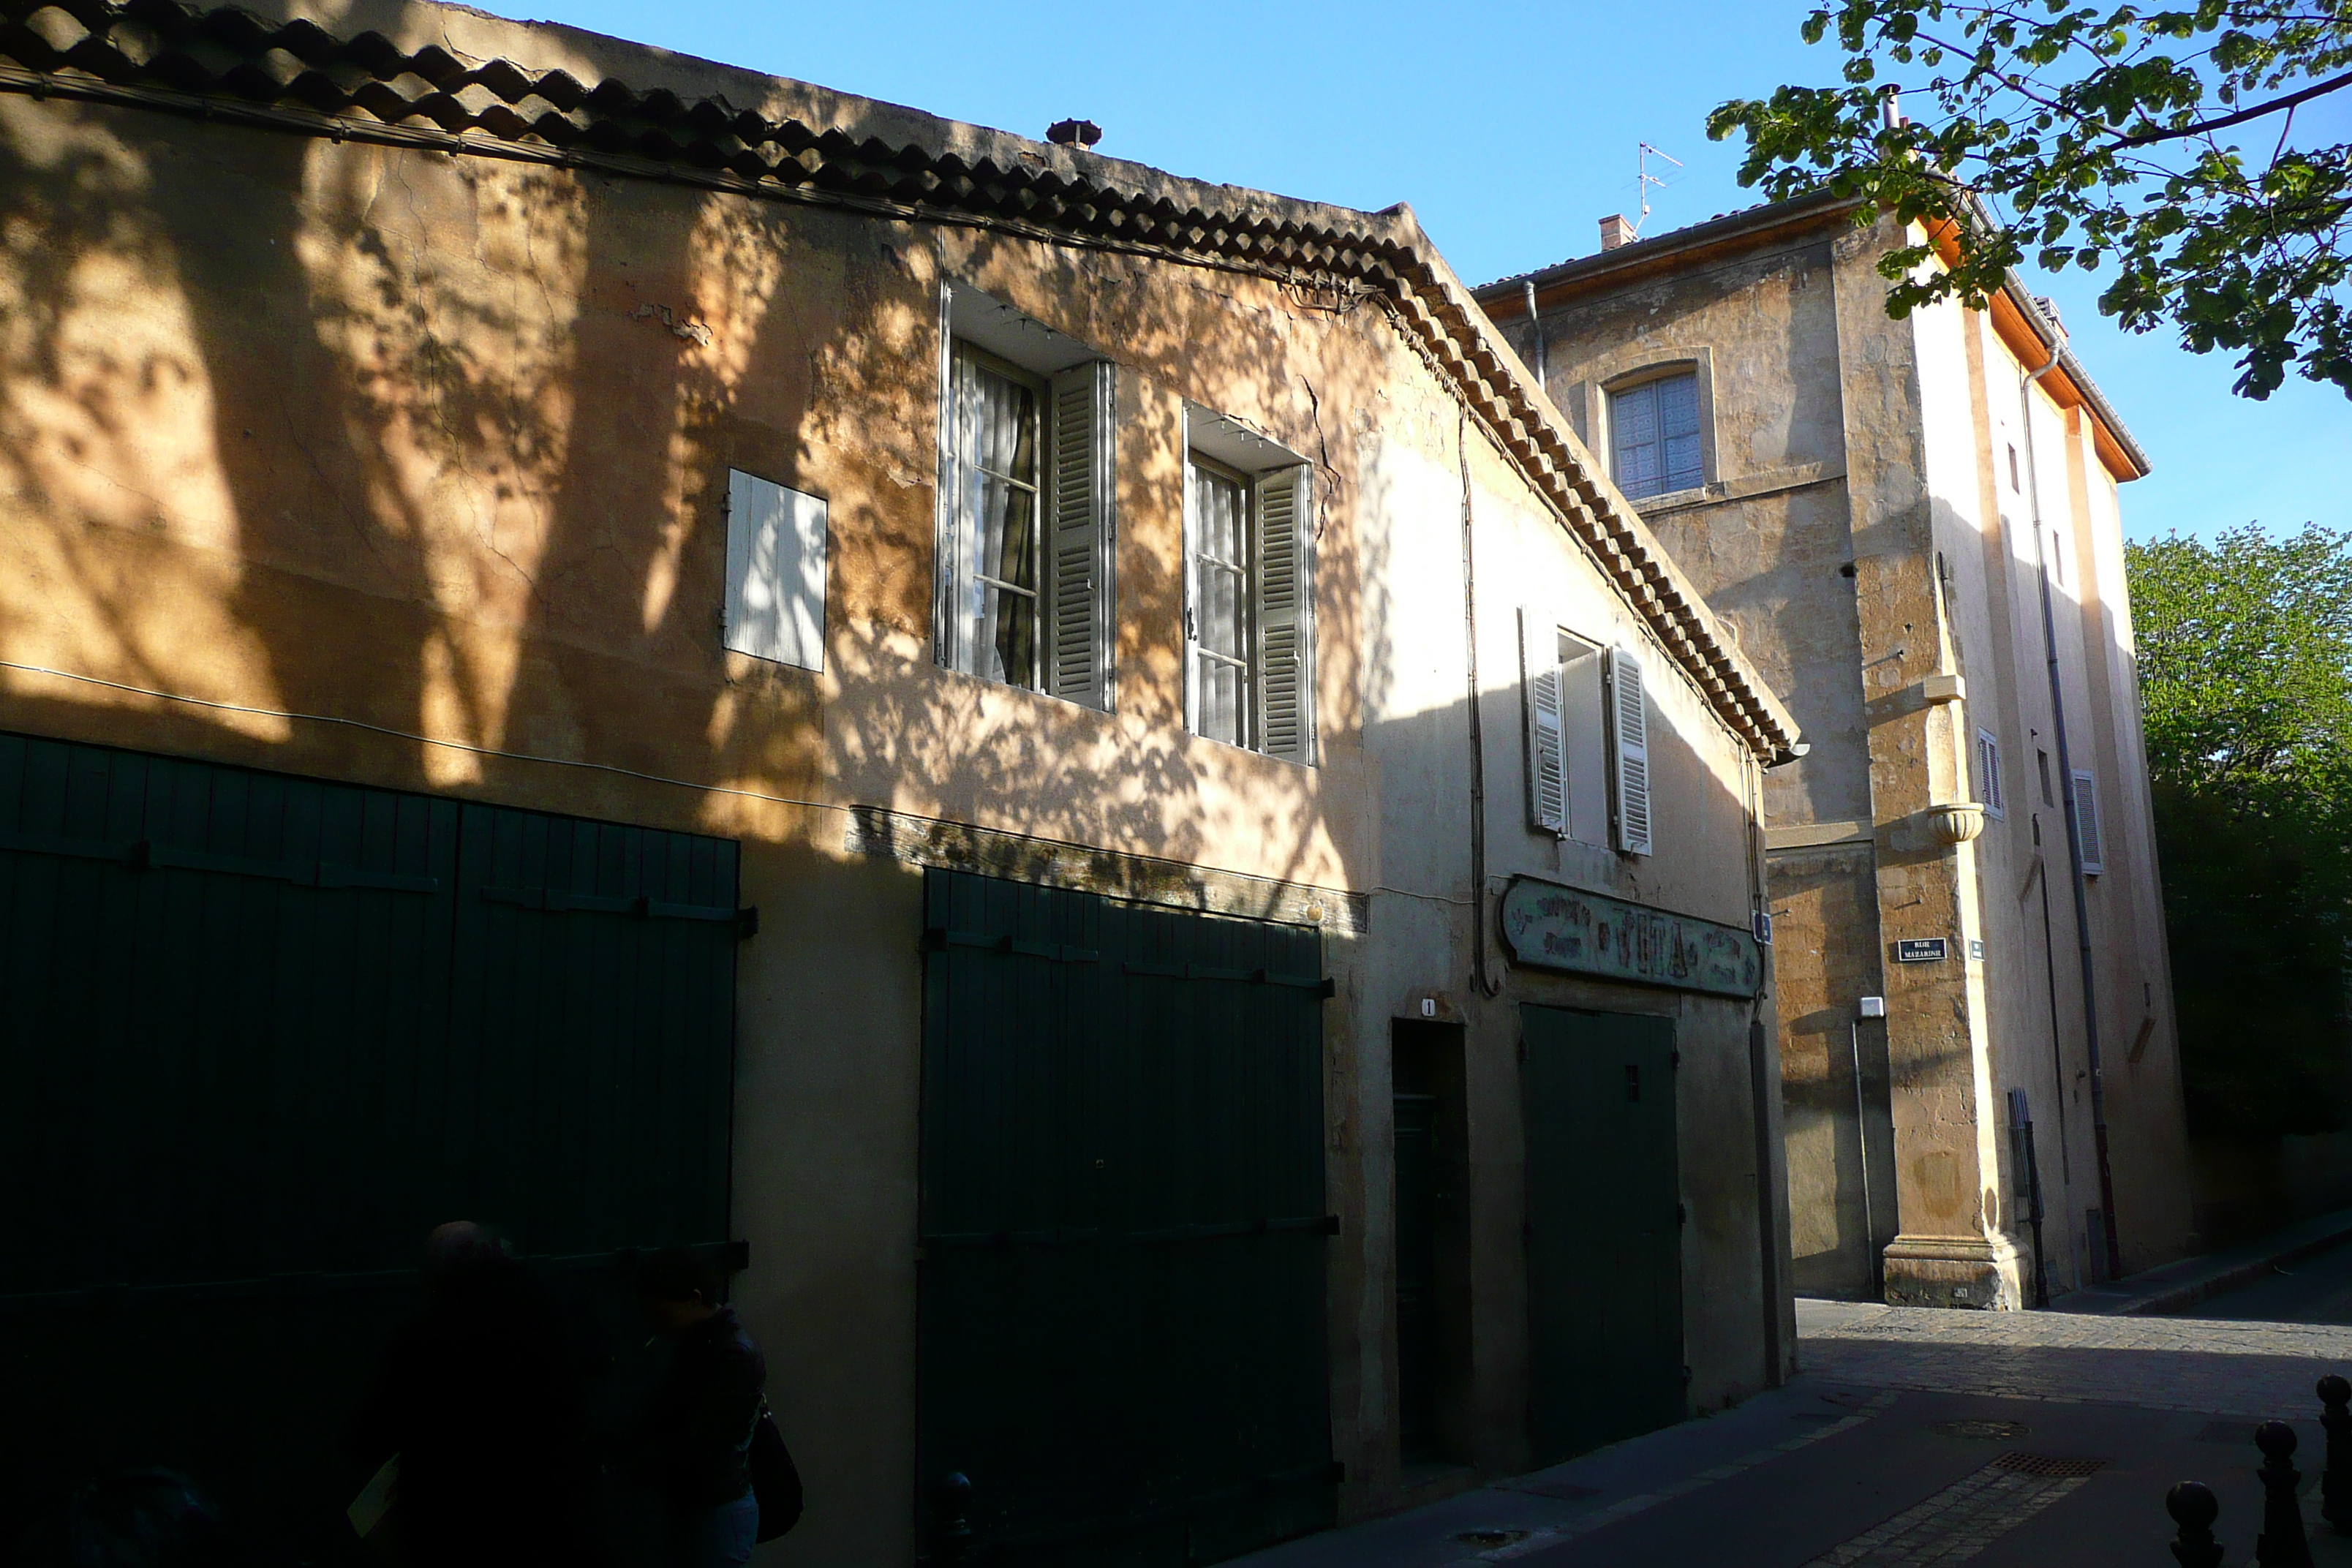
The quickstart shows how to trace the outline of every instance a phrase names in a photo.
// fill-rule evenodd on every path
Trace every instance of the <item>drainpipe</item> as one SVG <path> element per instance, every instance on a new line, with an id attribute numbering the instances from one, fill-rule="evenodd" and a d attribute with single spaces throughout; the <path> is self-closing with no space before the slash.
<path id="1" fill-rule="evenodd" d="M 1539 388 L 1549 396 L 1549 386 L 1546 367 L 1546 346 L 1540 325 L 1535 287 L 1531 278 L 1524 280 L 1525 301 L 1533 338 L 1534 354 L 1533 364 Z"/>
<path id="2" fill-rule="evenodd" d="M 2020 405 L 2029 485 L 2029 503 L 2035 534 L 2047 668 L 2076 918 L 2088 1069 L 2091 1084 L 2095 1145 L 2108 1276 L 2120 1274 L 2118 1228 L 2116 1215 L 2095 997 L 2095 966 L 2089 924 L 2079 812 L 2063 708 L 2060 665 L 2055 633 L 2050 554 L 2042 523 L 2031 399 L 2033 385 L 2057 365 L 2063 348 L 2063 329 L 2044 364 L 2026 375 L 2021 384 Z M 2066 1086 L 2058 1086 L 2063 1101 Z"/>

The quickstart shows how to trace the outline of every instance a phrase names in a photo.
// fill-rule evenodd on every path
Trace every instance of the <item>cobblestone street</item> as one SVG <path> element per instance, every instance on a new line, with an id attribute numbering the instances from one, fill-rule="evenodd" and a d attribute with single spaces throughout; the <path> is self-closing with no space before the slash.
<path id="1" fill-rule="evenodd" d="M 1983 1568 L 2158 1568 L 2170 1560 L 2164 1492 L 2191 1478 L 2211 1485 L 2222 1507 L 2217 1531 L 2231 1567 L 2251 1563 L 2263 1505 L 2251 1433 L 2259 1418 L 2292 1420 L 2315 1563 L 2352 1567 L 2352 1543 L 2318 1521 L 2316 1478 L 2325 1450 L 2313 1384 L 2327 1370 L 2352 1372 L 2352 1327 L 2228 1320 L 1949 1311 L 1801 1300 L 1801 1375 L 1790 1385 L 1732 1409 L 1422 1509 L 1245 1558 L 1251 1568 L 1465 1568 L 1505 1562 L 1552 1568 L 1626 1568 L 1659 1564 L 1790 1568 L 1906 1568 L 1969 1563 Z"/>

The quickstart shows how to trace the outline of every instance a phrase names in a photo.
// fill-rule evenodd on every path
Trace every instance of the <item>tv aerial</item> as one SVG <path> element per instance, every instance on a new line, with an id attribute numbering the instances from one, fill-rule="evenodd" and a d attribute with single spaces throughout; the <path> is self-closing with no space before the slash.
<path id="1" fill-rule="evenodd" d="M 1681 163 L 1645 142 L 1639 142 L 1637 157 L 1638 172 L 1637 184 L 1640 197 L 1639 216 L 1632 226 L 1633 235 L 1638 237 L 1642 225 L 1652 212 L 1648 193 L 1653 185 L 1664 189 L 1667 182 L 1664 178 L 1648 174 L 1648 159 L 1656 157 L 1679 169 L 1683 167 Z"/>

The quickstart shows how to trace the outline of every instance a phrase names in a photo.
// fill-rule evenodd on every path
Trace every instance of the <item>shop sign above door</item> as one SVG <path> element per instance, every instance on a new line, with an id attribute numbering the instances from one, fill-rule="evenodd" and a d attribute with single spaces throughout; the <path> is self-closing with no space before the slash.
<path id="1" fill-rule="evenodd" d="M 1501 937 L 1513 962 L 1525 966 L 1746 998 L 1759 992 L 1764 975 L 1760 948 L 1749 931 L 1522 877 L 1514 879 L 1504 892 L 1500 909 Z"/>

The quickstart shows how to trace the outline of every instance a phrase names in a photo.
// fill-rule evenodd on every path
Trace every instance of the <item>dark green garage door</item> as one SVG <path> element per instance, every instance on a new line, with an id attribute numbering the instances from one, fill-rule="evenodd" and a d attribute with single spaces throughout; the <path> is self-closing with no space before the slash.
<path id="1" fill-rule="evenodd" d="M 980 1563 L 1173 1565 L 1213 1562 L 1332 1522 L 1333 1500 L 1325 1326 L 1326 1201 L 1323 1162 L 1320 941 L 1315 931 L 1187 914 L 966 875 L 929 874 L 921 1209 L 920 1465 L 927 1489 L 950 1470 L 971 1477 Z"/>
<path id="2" fill-rule="evenodd" d="M 737 848 L 721 841 L 0 734 L 0 1535 L 80 1472 L 100 1465 L 162 1462 L 195 1473 L 249 1520 L 268 1519 L 305 1547 L 328 1535 L 356 1484 L 343 1455 L 348 1419 L 384 1333 L 403 1311 L 424 1232 L 452 1217 L 494 1223 L 523 1251 L 602 1280 L 616 1248 L 723 1242 L 727 1226 Z"/>
<path id="3" fill-rule="evenodd" d="M 1522 1081 L 1528 1174 L 1530 1345 L 1529 1426 L 1535 1461 L 1545 1466 L 1609 1442 L 1672 1424 L 1684 1416 L 1682 1286 L 1673 1022 L 1665 1018 L 1521 1007 L 1525 1055 Z"/>

